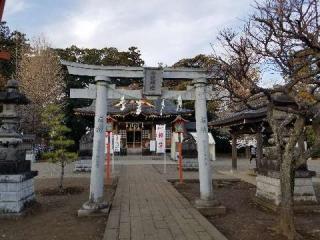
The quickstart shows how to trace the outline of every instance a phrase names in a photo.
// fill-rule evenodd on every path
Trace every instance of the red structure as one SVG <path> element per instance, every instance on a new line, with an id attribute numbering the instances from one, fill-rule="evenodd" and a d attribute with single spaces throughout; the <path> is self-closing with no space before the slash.
<path id="1" fill-rule="evenodd" d="M 10 59 L 10 53 L 5 51 L 1 51 L 0 54 L 0 60 L 2 60 L 9 61 Z M 0 20 L 2 23 L 3 11 L 4 13 L 5 0 L 0 0 Z"/>
<path id="2" fill-rule="evenodd" d="M 0 0 L 0 21 L 2 21 L 3 13 L 4 12 L 5 0 Z"/>
<path id="3" fill-rule="evenodd" d="M 180 116 L 180 115 L 176 117 L 176 118 L 172 123 L 174 127 L 174 131 L 179 134 L 178 135 L 179 140 L 178 145 L 179 158 L 178 162 L 179 170 L 179 182 L 182 183 L 183 183 L 183 178 L 182 161 L 182 143 L 183 135 L 185 131 L 185 123 L 187 122 L 189 122 Z"/>

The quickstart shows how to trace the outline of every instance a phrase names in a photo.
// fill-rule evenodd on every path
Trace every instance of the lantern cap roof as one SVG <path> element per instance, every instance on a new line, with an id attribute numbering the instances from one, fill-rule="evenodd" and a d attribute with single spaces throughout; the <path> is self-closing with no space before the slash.
<path id="1" fill-rule="evenodd" d="M 111 120 L 113 122 L 117 122 L 117 120 L 109 115 L 108 114 L 106 119 L 108 120 L 106 121 Z"/>
<path id="2" fill-rule="evenodd" d="M 185 119 L 180 115 L 179 115 L 170 123 L 174 123 L 180 121 L 185 122 L 183 123 L 189 122 L 189 121 Z"/>
<path id="3" fill-rule="evenodd" d="M 0 103 L 3 104 L 15 104 L 19 105 L 24 104 L 28 104 L 29 102 L 29 101 L 25 95 L 19 91 L 19 81 L 18 81 L 14 79 L 10 79 L 9 81 L 8 79 L 6 86 L 5 85 L 5 90 L 1 91 L 0 92 Z"/>

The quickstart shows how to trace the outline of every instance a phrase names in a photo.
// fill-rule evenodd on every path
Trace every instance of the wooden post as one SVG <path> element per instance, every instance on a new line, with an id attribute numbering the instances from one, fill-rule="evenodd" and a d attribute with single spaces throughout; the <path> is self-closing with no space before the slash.
<path id="1" fill-rule="evenodd" d="M 245 149 L 245 157 L 248 159 L 250 159 L 251 155 L 250 146 L 246 146 Z"/>
<path id="2" fill-rule="evenodd" d="M 236 134 L 232 134 L 232 171 L 237 171 L 237 149 L 236 142 L 237 138 Z"/>
<path id="3" fill-rule="evenodd" d="M 303 154 L 306 150 L 305 143 L 305 135 L 303 134 L 302 133 L 298 140 L 298 144 L 299 152 L 300 150 Z"/>
<path id="4" fill-rule="evenodd" d="M 257 147 L 256 152 L 256 167 L 258 171 L 262 166 L 262 160 L 263 156 L 262 147 L 262 134 L 259 129 L 259 131 L 256 134 Z"/>

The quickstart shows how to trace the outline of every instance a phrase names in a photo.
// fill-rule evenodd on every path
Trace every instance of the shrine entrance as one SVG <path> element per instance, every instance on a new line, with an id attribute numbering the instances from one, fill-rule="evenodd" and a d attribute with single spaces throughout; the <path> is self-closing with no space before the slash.
<path id="1" fill-rule="evenodd" d="M 137 129 L 133 128 L 134 129 L 128 129 L 127 132 L 127 150 L 128 154 L 138 154 L 142 153 L 142 131 L 141 129 Z"/>
<path id="2" fill-rule="evenodd" d="M 140 115 L 143 110 L 143 104 L 148 100 L 152 101 L 156 100 L 160 101 L 160 107 L 154 111 L 149 112 L 149 119 L 154 123 L 152 118 L 156 114 L 162 117 L 165 112 L 166 100 L 177 100 L 179 104 L 176 109 L 179 110 L 182 106 L 182 100 L 190 100 L 195 101 L 195 112 L 197 136 L 197 148 L 199 168 L 200 197 L 196 202 L 196 206 L 200 208 L 207 208 L 211 206 L 215 206 L 218 202 L 214 199 L 212 181 L 212 167 L 209 157 L 209 144 L 208 133 L 207 110 L 206 101 L 223 94 L 212 90 L 212 87 L 207 86 L 208 80 L 215 77 L 203 69 L 134 67 L 112 66 L 97 66 L 61 61 L 67 67 L 69 74 L 81 76 L 90 76 L 95 77 L 96 85 L 89 85 L 87 89 L 70 89 L 70 98 L 94 99 L 95 104 L 94 111 L 95 118 L 94 129 L 92 161 L 89 201 L 85 203 L 77 214 L 84 215 L 99 211 L 103 212 L 109 206 L 103 201 L 104 185 L 105 142 L 105 138 L 107 127 L 107 118 L 112 108 L 108 108 L 108 104 L 113 100 L 120 100 L 121 111 L 129 110 L 127 116 L 132 115 L 131 107 L 126 108 L 125 96 L 130 100 L 135 102 L 136 106 L 135 114 Z M 135 90 L 129 89 L 117 89 L 115 84 L 112 84 L 112 80 L 121 78 L 134 79 L 143 79 L 143 88 Z M 127 143 L 133 144 L 140 143 L 140 149 L 143 145 L 143 128 L 126 132 Z M 191 82 L 186 90 L 170 90 L 167 88 L 163 88 L 164 81 L 180 81 L 182 80 Z M 168 108 L 167 115 L 172 116 Z M 182 161 L 180 156 L 179 165 L 180 167 Z M 181 144 L 182 136 L 179 136 L 179 140 Z M 163 151 L 161 140 L 160 150 Z M 182 135 L 182 131 L 177 132 Z"/>

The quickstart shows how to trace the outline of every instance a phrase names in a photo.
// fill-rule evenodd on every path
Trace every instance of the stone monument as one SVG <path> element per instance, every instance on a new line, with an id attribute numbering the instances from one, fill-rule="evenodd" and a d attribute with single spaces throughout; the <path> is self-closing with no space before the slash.
<path id="1" fill-rule="evenodd" d="M 74 171 L 77 172 L 89 172 L 91 171 L 91 167 L 92 159 L 91 161 L 92 156 L 93 140 L 94 133 L 94 129 L 91 129 L 91 130 L 81 137 L 79 145 L 79 157 L 77 161 L 75 162 L 75 166 Z"/>
<path id="2" fill-rule="evenodd" d="M 25 160 L 25 151 L 22 145 L 22 135 L 18 132 L 19 120 L 20 120 L 16 111 L 16 106 L 19 105 L 28 103 L 27 98 L 19 92 L 18 84 L 18 80 L 8 80 L 5 91 L 0 91 L 0 102 L 2 105 L 2 111 L 0 115 L 1 124 L 0 129 L 0 216 L 20 214 L 30 202 L 34 201 L 35 198 L 33 178 L 37 175 L 37 171 L 31 171 L 31 165 L 30 161 Z"/>

